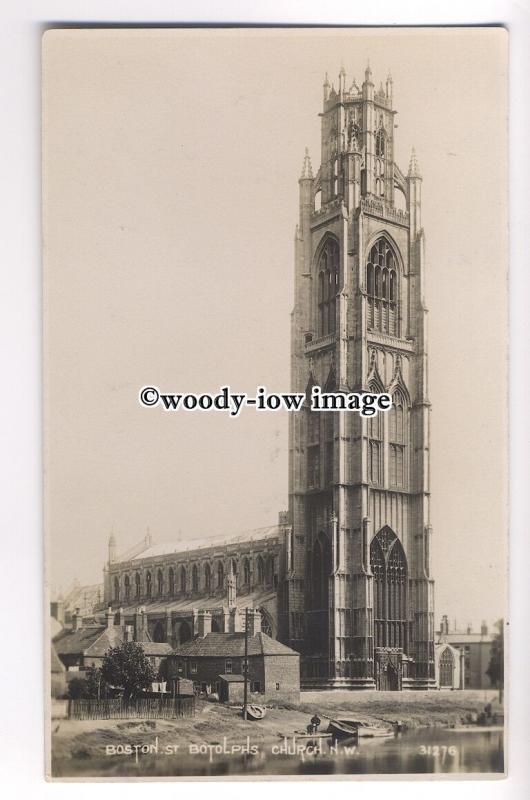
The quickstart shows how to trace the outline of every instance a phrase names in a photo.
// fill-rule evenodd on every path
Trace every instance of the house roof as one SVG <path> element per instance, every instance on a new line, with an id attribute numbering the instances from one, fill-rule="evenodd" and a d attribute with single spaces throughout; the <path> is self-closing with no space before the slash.
<path id="1" fill-rule="evenodd" d="M 121 645 L 125 640 L 123 627 L 114 625 L 109 627 L 98 625 L 85 626 L 77 631 L 63 631 L 52 640 L 59 656 L 72 655 L 83 655 L 95 657 L 103 657 L 110 648 Z M 147 656 L 165 655 L 171 652 L 171 646 L 166 643 L 160 643 L 149 641 L 139 642 Z"/>
<path id="2" fill-rule="evenodd" d="M 173 651 L 173 655 L 196 657 L 221 657 L 225 658 L 236 657 L 245 657 L 245 633 L 210 633 L 203 637 L 198 637 L 181 645 Z M 260 632 L 248 638 L 248 656 L 254 656 L 287 655 L 298 656 L 298 653 L 285 645 Z"/>
<path id="3" fill-rule="evenodd" d="M 484 635 L 480 633 L 462 633 L 455 632 L 451 633 L 440 635 L 440 641 L 444 640 L 452 644 L 462 644 L 485 643 L 491 643 L 492 638 L 489 634 Z"/>
<path id="4" fill-rule="evenodd" d="M 222 674 L 218 676 L 222 680 L 229 683 L 239 683 L 244 682 L 244 676 L 240 674 Z"/>

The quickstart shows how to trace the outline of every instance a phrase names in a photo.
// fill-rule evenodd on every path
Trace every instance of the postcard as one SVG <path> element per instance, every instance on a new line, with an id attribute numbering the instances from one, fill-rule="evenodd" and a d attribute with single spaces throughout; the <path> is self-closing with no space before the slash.
<path id="1" fill-rule="evenodd" d="M 47 30 L 43 38 L 44 438 L 46 571 L 47 777 L 54 780 L 133 779 L 488 778 L 505 776 L 504 633 L 507 616 L 507 31 L 495 26 L 449 28 L 92 28 Z"/>

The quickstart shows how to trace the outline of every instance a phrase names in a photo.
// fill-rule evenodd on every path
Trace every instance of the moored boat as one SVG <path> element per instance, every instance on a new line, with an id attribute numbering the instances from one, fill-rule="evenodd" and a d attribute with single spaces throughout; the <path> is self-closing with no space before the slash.
<path id="1" fill-rule="evenodd" d="M 266 714 L 266 707 L 259 705 L 247 705 L 247 719 L 256 720 L 262 719 Z"/>
<path id="2" fill-rule="evenodd" d="M 394 734 L 393 730 L 372 725 L 355 720 L 341 719 L 332 719 L 329 724 L 328 731 L 332 733 L 336 738 L 383 738 L 392 737 Z"/>

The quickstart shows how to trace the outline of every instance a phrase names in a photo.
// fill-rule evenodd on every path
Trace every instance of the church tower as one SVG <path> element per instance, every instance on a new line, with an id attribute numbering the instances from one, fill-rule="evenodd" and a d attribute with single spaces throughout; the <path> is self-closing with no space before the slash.
<path id="1" fill-rule="evenodd" d="M 429 405 L 427 381 L 426 310 L 424 298 L 424 236 L 421 224 L 421 175 L 414 152 L 406 176 L 394 161 L 394 131 L 393 86 L 391 76 L 376 91 L 369 66 L 361 87 L 348 81 L 342 68 L 336 89 L 325 77 L 321 118 L 321 168 L 314 174 L 307 149 L 299 182 L 300 210 L 295 240 L 295 289 L 291 339 L 291 389 L 307 395 L 306 409 L 290 415 L 289 514 L 288 570 L 284 598 L 285 641 L 302 654 L 302 684 L 307 688 L 397 689 L 434 687 L 433 582 L 430 569 Z M 352 411 L 310 411 L 311 386 L 330 391 L 388 391 L 393 397 L 392 411 L 367 419 Z"/>

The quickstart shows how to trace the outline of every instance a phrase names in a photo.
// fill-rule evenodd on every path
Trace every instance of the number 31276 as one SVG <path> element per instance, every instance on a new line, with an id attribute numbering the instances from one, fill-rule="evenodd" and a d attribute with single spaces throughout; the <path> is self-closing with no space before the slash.
<path id="1" fill-rule="evenodd" d="M 457 747 L 453 745 L 449 746 L 443 745 L 421 745 L 419 748 L 419 754 L 424 755 L 437 757 L 441 756 L 443 762 L 448 757 L 455 757 L 458 753 Z"/>

